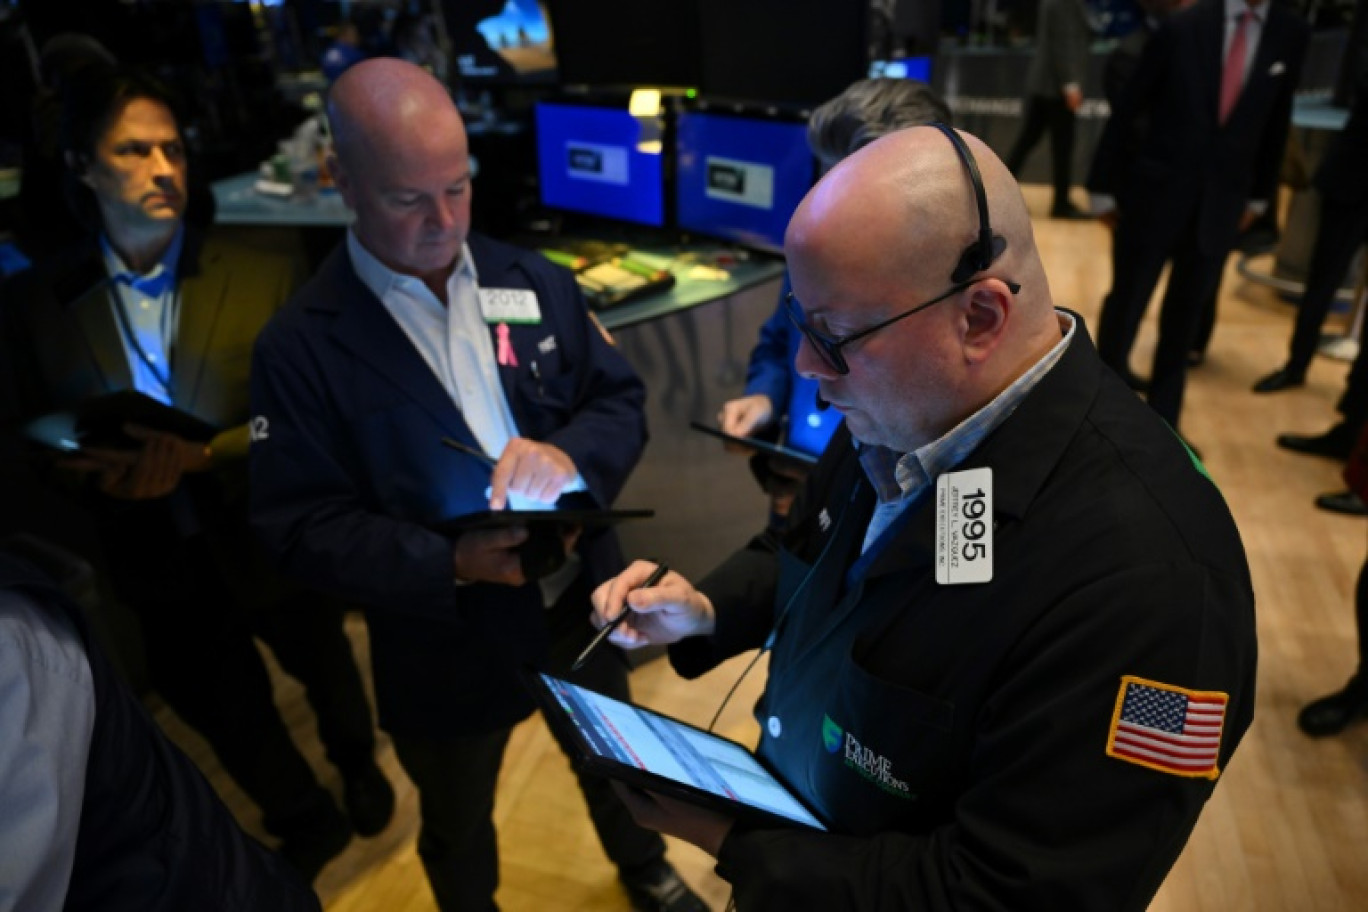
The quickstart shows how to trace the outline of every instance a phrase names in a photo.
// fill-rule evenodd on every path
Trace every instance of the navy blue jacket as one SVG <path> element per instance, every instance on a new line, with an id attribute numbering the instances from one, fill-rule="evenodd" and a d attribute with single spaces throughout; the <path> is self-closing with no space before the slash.
<path id="1" fill-rule="evenodd" d="M 250 456 L 252 524 L 290 576 L 366 604 L 380 725 L 392 733 L 431 737 L 490 731 L 530 715 L 533 705 L 517 678 L 519 667 L 542 660 L 549 644 L 539 586 L 454 585 L 453 540 L 430 528 L 443 519 L 487 509 L 488 468 L 440 444 L 445 435 L 477 448 L 478 443 L 446 390 L 381 303 L 355 275 L 344 247 L 339 247 L 257 340 L 252 371 L 253 439 Z M 612 504 L 645 446 L 644 386 L 590 318 L 571 273 L 535 254 L 473 234 L 468 241 L 483 288 L 529 289 L 536 293 L 542 322 L 508 327 L 517 365 L 499 367 L 504 390 L 521 436 L 554 445 L 570 456 L 598 507 Z M 610 532 L 584 533 L 578 547 L 591 583 L 606 579 L 622 565 L 620 550 Z"/>

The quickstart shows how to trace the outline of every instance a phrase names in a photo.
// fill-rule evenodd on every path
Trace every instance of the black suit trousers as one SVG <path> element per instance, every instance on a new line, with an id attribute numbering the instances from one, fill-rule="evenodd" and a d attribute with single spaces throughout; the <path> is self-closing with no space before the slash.
<path id="1" fill-rule="evenodd" d="M 1322 195 L 1320 214 L 1315 242 L 1290 347 L 1288 367 L 1299 374 L 1306 371 L 1318 348 L 1323 323 L 1330 310 L 1335 295 L 1344 280 L 1356 250 L 1368 239 L 1368 206 L 1347 205 Z"/>
<path id="2" fill-rule="evenodd" d="M 492 815 L 498 774 L 511 729 L 456 738 L 436 739 L 397 735 L 393 739 L 397 756 L 418 789 L 422 823 L 417 848 L 441 912 L 479 912 L 496 909 L 493 898 L 498 882 L 497 840 Z M 580 671 L 572 673 L 568 669 L 595 632 L 588 621 L 590 588 L 583 575 L 547 613 L 552 643 L 548 672 L 624 702 L 630 700 L 627 665 L 616 648 L 601 648 Z M 620 872 L 631 874 L 644 870 L 664 857 L 666 847 L 660 834 L 638 827 L 607 781 L 600 777 L 576 774 L 601 846 Z"/>
<path id="3" fill-rule="evenodd" d="M 1051 158 L 1052 162 L 1053 208 L 1058 210 L 1066 207 L 1069 201 L 1075 126 L 1075 116 L 1060 95 L 1050 96 L 1033 95 L 1028 98 L 1025 117 L 1021 130 L 1005 161 L 1013 175 L 1018 175 L 1027 157 L 1048 129 L 1050 136 Z"/>
<path id="4" fill-rule="evenodd" d="M 181 536 L 167 519 L 167 501 L 133 504 L 100 519 L 101 538 L 115 595 L 138 616 L 152 685 L 183 720 L 206 738 L 224 768 L 262 810 L 265 828 L 283 837 L 310 827 L 322 802 L 331 802 L 289 734 L 273 697 L 269 673 L 253 639 L 257 634 L 271 647 L 283 669 L 304 684 L 330 759 L 345 771 L 372 760 L 374 745 L 372 717 L 338 607 L 325 599 L 285 588 L 263 588 L 259 602 L 243 600 L 241 581 L 230 579 L 235 569 L 224 566 L 224 554 L 205 533 Z M 243 548 L 252 547 L 244 526 L 235 531 Z"/>
<path id="5" fill-rule="evenodd" d="M 1188 354 L 1198 343 L 1211 298 L 1218 286 L 1227 251 L 1216 254 L 1205 252 L 1197 237 L 1198 207 L 1193 205 L 1179 234 L 1164 239 L 1148 235 L 1143 224 L 1123 209 L 1114 240 L 1114 277 L 1112 290 L 1104 301 L 1098 328 L 1098 349 L 1103 361 L 1119 372 L 1128 370 L 1129 355 L 1140 324 L 1166 261 L 1171 264 L 1166 291 L 1161 305 L 1158 342 L 1151 371 L 1149 401 L 1152 407 L 1176 429 L 1184 391 Z"/>

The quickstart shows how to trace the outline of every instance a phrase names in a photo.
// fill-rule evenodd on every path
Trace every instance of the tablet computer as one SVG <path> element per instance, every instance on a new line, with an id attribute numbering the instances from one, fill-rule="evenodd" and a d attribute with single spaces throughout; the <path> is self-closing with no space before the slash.
<path id="1" fill-rule="evenodd" d="M 652 711 L 604 696 L 545 673 L 527 672 L 526 678 L 549 724 L 572 749 L 572 761 L 580 768 L 758 824 L 827 830 L 822 821 L 767 770 L 746 746 Z"/>
<path id="2" fill-rule="evenodd" d="M 690 421 L 691 428 L 729 442 L 760 451 L 795 462 L 806 467 L 816 466 L 819 457 L 812 454 L 776 443 L 753 437 L 742 437 L 726 433 L 717 428 L 694 421 Z"/>
<path id="3" fill-rule="evenodd" d="M 28 423 L 23 430 L 29 439 L 56 450 L 74 452 L 86 447 L 117 449 L 136 449 L 142 444 L 124 432 L 124 424 L 136 424 L 158 431 L 170 432 L 190 441 L 207 442 L 218 432 L 214 426 L 188 413 L 133 390 L 122 390 L 83 401 L 71 409 L 42 416 Z"/>

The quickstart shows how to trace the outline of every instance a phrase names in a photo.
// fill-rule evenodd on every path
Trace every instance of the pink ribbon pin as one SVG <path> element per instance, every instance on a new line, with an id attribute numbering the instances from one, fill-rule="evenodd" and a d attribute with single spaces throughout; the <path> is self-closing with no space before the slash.
<path id="1" fill-rule="evenodd" d="M 510 341 L 510 332 L 507 323 L 499 323 L 496 328 L 497 344 L 497 360 L 499 365 L 507 367 L 518 367 L 518 362 Z"/>

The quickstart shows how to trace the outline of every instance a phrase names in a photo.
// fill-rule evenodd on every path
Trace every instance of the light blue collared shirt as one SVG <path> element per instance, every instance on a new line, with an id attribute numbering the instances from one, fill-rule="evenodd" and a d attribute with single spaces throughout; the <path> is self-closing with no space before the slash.
<path id="1" fill-rule="evenodd" d="M 110 303 L 135 389 L 169 405 L 173 402 L 172 354 L 179 326 L 179 302 L 177 265 L 183 244 L 183 225 L 175 234 L 165 253 L 148 273 L 139 275 L 126 265 L 103 234 L 100 239 L 106 271 L 111 280 Z"/>
<path id="2" fill-rule="evenodd" d="M 861 446 L 858 457 L 879 499 L 866 531 L 861 553 L 866 552 L 908 505 L 933 484 L 935 479 L 959 464 L 995 429 L 1010 415 L 1026 396 L 1059 360 L 1074 336 L 1076 323 L 1068 313 L 1056 310 L 1062 337 L 1041 359 L 992 400 L 939 438 L 910 453 L 900 454 L 881 446 Z"/>

